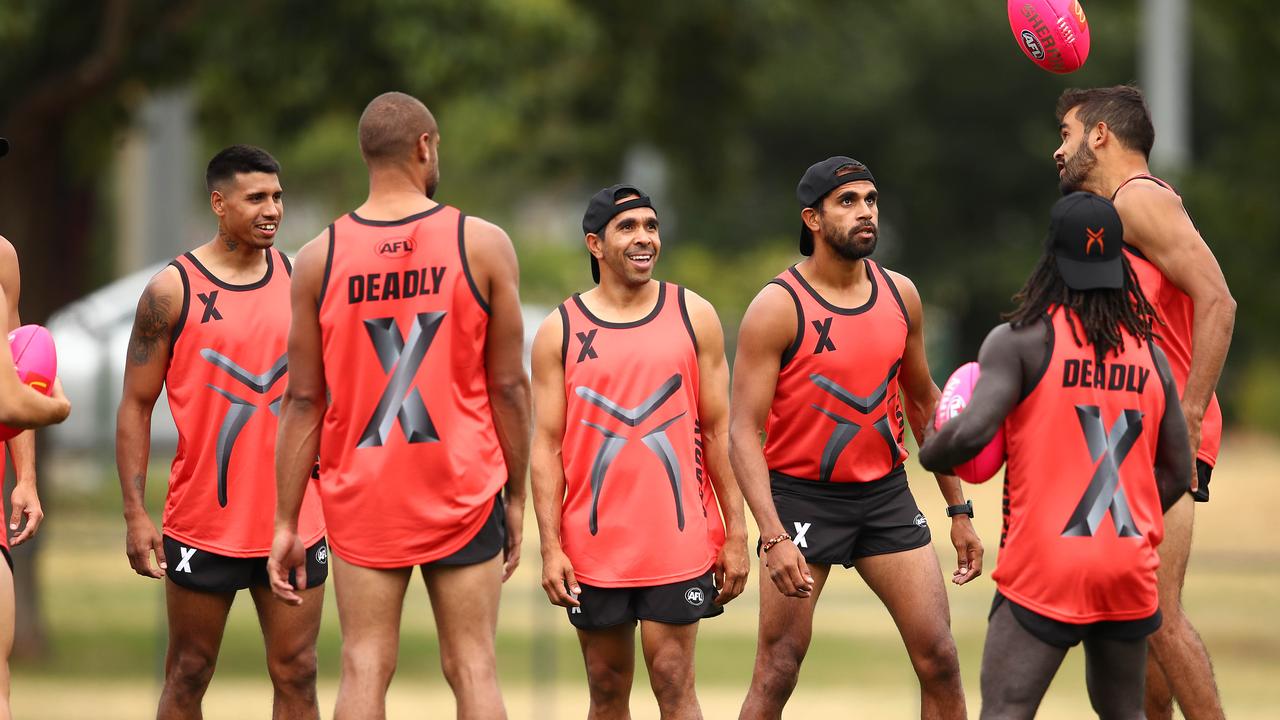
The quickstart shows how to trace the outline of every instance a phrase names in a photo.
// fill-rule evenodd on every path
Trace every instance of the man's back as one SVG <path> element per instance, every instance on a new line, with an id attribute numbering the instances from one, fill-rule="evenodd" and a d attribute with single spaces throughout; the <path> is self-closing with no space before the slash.
<path id="1" fill-rule="evenodd" d="M 332 224 L 319 311 L 326 383 L 330 396 L 321 441 L 321 485 L 328 516 L 338 518 L 329 531 L 336 552 L 355 563 L 371 567 L 397 567 L 428 562 L 451 553 L 467 541 L 486 518 L 493 497 L 508 477 L 491 415 L 485 367 L 485 355 L 489 310 L 467 266 L 462 214 L 453 207 L 440 205 L 399 220 L 368 220 L 352 212 Z"/>

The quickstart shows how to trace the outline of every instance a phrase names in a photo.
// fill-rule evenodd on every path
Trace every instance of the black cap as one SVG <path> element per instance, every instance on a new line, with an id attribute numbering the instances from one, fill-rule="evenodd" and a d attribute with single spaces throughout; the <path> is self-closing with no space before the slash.
<path id="1" fill-rule="evenodd" d="M 644 207 L 653 208 L 651 200 L 645 193 L 632 185 L 617 184 L 599 190 L 590 199 L 582 221 L 583 234 L 600 234 L 609 222 L 618 215 L 628 210 Z M 593 254 L 590 259 L 593 281 L 599 284 L 600 272 L 597 260 Z M 639 196 L 619 204 L 617 199 L 630 195 Z"/>
<path id="2" fill-rule="evenodd" d="M 0 157 L 4 156 L 8 153 L 10 145 L 7 139 L 0 137 Z"/>
<path id="3" fill-rule="evenodd" d="M 1076 290 L 1107 289 L 1119 289 L 1123 287 L 1124 272 L 1123 255 L 1123 226 L 1114 205 L 1106 198 L 1088 192 L 1073 192 L 1055 203 L 1051 211 L 1049 245 L 1054 254 L 1059 272 L 1067 286 Z"/>
<path id="4" fill-rule="evenodd" d="M 874 177 L 863 163 L 846 156 L 834 156 L 810 166 L 805 172 L 796 189 L 796 196 L 803 207 L 812 207 L 837 187 L 855 181 L 866 180 L 875 183 Z M 799 247 L 801 254 L 806 256 L 811 255 L 814 249 L 814 242 L 808 227 L 802 222 Z"/>

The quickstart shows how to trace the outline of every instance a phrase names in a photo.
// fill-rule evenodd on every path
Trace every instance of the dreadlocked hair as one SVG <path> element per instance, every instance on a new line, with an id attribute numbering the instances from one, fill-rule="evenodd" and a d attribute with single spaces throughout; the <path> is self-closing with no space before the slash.
<path id="1" fill-rule="evenodd" d="M 1157 317 L 1154 309 L 1143 293 L 1127 257 L 1123 258 L 1124 276 L 1122 289 L 1075 290 L 1068 287 L 1058 271 L 1054 254 L 1046 251 L 1022 289 L 1012 297 L 1018 308 L 1001 316 L 1015 328 L 1020 328 L 1038 321 L 1057 307 L 1071 310 L 1065 316 L 1077 346 L 1083 346 L 1086 342 L 1094 347 L 1096 361 L 1101 364 L 1112 351 L 1119 353 L 1124 350 L 1124 331 L 1137 338 L 1140 344 L 1160 337 L 1152 330 Z"/>

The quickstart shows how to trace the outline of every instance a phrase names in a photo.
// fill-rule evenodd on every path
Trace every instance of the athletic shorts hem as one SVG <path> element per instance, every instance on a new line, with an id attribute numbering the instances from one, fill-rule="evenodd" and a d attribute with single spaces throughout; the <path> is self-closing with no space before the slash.
<path id="1" fill-rule="evenodd" d="M 1210 483 L 1214 467 L 1211 463 L 1202 458 L 1198 457 L 1195 462 L 1197 481 L 1197 489 L 1188 491 L 1195 502 L 1206 503 L 1210 501 Z"/>
<path id="2" fill-rule="evenodd" d="M 177 538 L 165 535 L 162 539 L 167 562 L 165 577 L 175 585 L 193 592 L 224 594 L 234 594 L 241 590 L 270 586 L 267 569 L 268 559 L 266 555 L 251 557 L 227 556 L 205 550 L 193 545 L 188 546 Z M 328 579 L 328 546 L 323 537 L 305 548 L 305 579 L 307 588 L 322 587 Z"/>
<path id="3" fill-rule="evenodd" d="M 1045 607 L 1034 601 L 1022 598 L 1017 594 L 997 587 L 996 592 L 1020 607 L 1054 622 L 1072 625 L 1087 625 L 1102 622 L 1131 622 L 1143 620 L 1151 617 L 1159 608 L 1158 604 L 1152 608 L 1115 615 L 1104 616 L 1094 615 L 1083 617 L 1074 617 L 1070 619 L 1062 619 L 1055 610 Z"/>
<path id="4" fill-rule="evenodd" d="M 603 589 L 639 589 L 680 582 L 696 579 L 710 571 L 714 566 L 719 553 L 717 552 L 704 566 L 698 569 L 660 577 L 627 580 L 625 584 L 615 584 L 617 581 L 605 581 L 594 579 L 576 571 L 575 566 L 575 576 L 580 583 Z M 572 557 L 569 562 L 573 562 Z"/>
<path id="5" fill-rule="evenodd" d="M 881 551 L 869 552 L 862 554 L 853 555 L 851 559 L 856 560 L 865 558 L 911 551 L 917 549 L 932 545 L 932 535 L 930 531 L 929 536 L 918 544 L 894 549 L 889 549 Z M 847 568 L 852 567 L 852 563 L 843 565 Z"/>
<path id="6" fill-rule="evenodd" d="M 272 548 L 271 543 L 260 549 L 249 549 L 225 547 L 199 540 L 183 533 L 175 532 L 170 529 L 162 528 L 162 535 L 184 544 L 202 551 L 230 558 L 243 559 L 251 559 L 269 556 Z M 311 537 L 299 537 L 305 548 L 309 548 L 327 536 L 323 527 Z"/>
<path id="7" fill-rule="evenodd" d="M 0 545 L 0 550 L 3 554 L 5 561 L 8 565 L 11 573 L 15 570 L 10 547 L 5 543 Z"/>
<path id="8" fill-rule="evenodd" d="M 450 556 L 467 546 L 483 528 L 489 517 L 489 512 L 481 514 L 481 519 L 465 534 L 463 539 L 450 543 L 443 548 L 436 548 L 428 552 L 388 559 L 384 556 L 380 557 L 369 556 L 353 552 L 351 548 L 344 546 L 342 541 L 331 535 L 329 536 L 330 550 L 346 563 L 365 568 L 379 570 L 394 570 L 427 565 Z M 497 494 L 502 494 L 500 488 Z"/>

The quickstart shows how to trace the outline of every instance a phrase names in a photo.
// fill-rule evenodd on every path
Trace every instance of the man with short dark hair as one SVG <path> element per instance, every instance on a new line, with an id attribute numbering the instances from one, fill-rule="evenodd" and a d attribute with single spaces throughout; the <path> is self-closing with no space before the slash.
<path id="1" fill-rule="evenodd" d="M 727 457 L 728 375 L 722 328 L 713 306 L 690 290 L 652 278 L 662 245 L 657 213 L 649 197 L 632 185 L 614 185 L 597 192 L 589 201 L 582 225 L 597 288 L 571 297 L 546 319 L 535 338 L 532 359 L 537 412 L 533 457 L 533 486 L 543 554 L 543 587 L 552 603 L 563 607 L 577 630 L 587 669 L 592 718 L 628 718 L 637 621 L 650 681 L 663 718 L 701 718 L 694 686 L 694 649 L 700 619 L 716 616 L 743 589 L 748 571 L 745 522 L 741 498 Z"/>
<path id="2" fill-rule="evenodd" d="M 316 647 L 328 554 L 318 499 L 313 489 L 307 493 L 302 532 L 307 549 L 306 576 L 312 602 L 300 608 L 285 608 L 272 599 L 266 575 L 276 491 L 271 470 L 277 421 L 288 364 L 286 358 L 291 267 L 288 258 L 273 246 L 284 213 L 278 163 L 261 148 L 235 144 L 212 157 L 205 174 L 211 207 L 219 222 L 214 238 L 174 260 L 150 280 L 139 302 L 125 362 L 124 387 L 117 418 L 116 455 L 127 527 L 126 549 L 132 569 L 142 577 L 165 578 L 169 633 L 158 718 L 199 718 L 203 697 L 214 672 L 227 617 L 238 590 L 248 589 L 259 613 L 274 691 L 273 718 L 319 718 L 315 689 Z M 180 435 L 165 502 L 162 535 L 147 514 L 145 499 L 152 410 L 163 388 Z"/>
<path id="3" fill-rule="evenodd" d="M 498 718 L 506 716 L 496 673 L 495 635 L 501 586 L 519 563 L 529 445 L 529 382 L 523 366 L 523 335 L 516 256 L 503 229 L 431 199 L 439 182 L 439 131 L 432 113 L 416 98 L 392 91 L 370 101 L 359 121 L 359 142 L 369 173 L 369 196 L 361 206 L 337 220 L 298 253 L 289 344 L 290 374 L 275 460 L 279 493 L 270 569 L 273 591 L 286 602 L 308 604 L 298 571 L 305 560 L 297 516 L 315 456 L 320 455 L 319 486 L 329 530 L 342 639 L 342 669 L 334 718 L 384 718 L 386 693 L 396 666 L 403 601 L 413 568 L 420 565 L 436 621 L 443 672 L 456 697 L 458 718 Z"/>
<path id="4" fill-rule="evenodd" d="M 1220 445 L 1222 421 L 1215 390 L 1231 341 L 1236 305 L 1214 255 L 1193 224 L 1176 190 L 1149 172 L 1148 159 L 1154 140 L 1154 129 L 1142 92 L 1133 85 L 1065 91 L 1058 102 L 1056 111 L 1062 143 L 1054 153 L 1062 191 L 1085 190 L 1112 199 L 1125 228 L 1125 248 L 1142 289 L 1155 308 L 1159 324 L 1157 343 L 1164 349 L 1177 384 L 1195 458 L 1191 493 L 1197 502 L 1208 502 L 1210 481 Z M 1172 698 L 1189 718 L 1220 718 L 1223 713 L 1207 650 L 1182 608 L 1181 596 L 1192 535 L 1194 504 L 1176 508 L 1167 518 L 1167 537 L 1160 549 L 1160 594 L 1165 623 L 1151 639 L 1147 687 L 1147 714 L 1155 719 L 1172 717 Z"/>
<path id="5" fill-rule="evenodd" d="M 751 687 L 740 714 L 742 718 L 778 718 L 792 691 L 810 640 L 817 599 L 834 563 L 854 568 L 883 602 L 898 627 L 921 686 L 921 714 L 931 718 L 964 718 L 965 704 L 946 594 L 927 522 L 907 486 L 904 418 L 919 438 L 940 394 L 931 377 L 925 353 L 922 301 L 912 281 L 870 260 L 878 239 L 879 192 L 869 168 L 849 157 L 836 156 L 810 166 L 796 188 L 802 216 L 800 251 L 809 258 L 781 273 L 756 296 L 742 321 L 733 378 L 730 454 L 735 474 L 760 528 L 762 577 L 759 639 Z M 963 499 L 957 478 L 939 474 L 937 480 L 952 517 L 951 539 L 958 556 L 952 582 L 964 584 L 981 572 L 982 548 L 970 521 L 974 508 Z"/>
<path id="6" fill-rule="evenodd" d="M 1125 231 L 1110 201 L 1081 191 L 1060 200 L 1053 208 L 1050 235 L 1041 260 L 1016 298 L 1020 306 L 984 342 L 979 358 L 981 376 L 964 411 L 944 425 L 920 450 L 922 466 L 943 473 L 977 455 L 1003 426 L 1007 453 L 1004 520 L 999 563 L 992 577 L 998 588 L 992 608 L 982 660 L 982 718 L 1032 718 L 1069 647 L 1084 642 L 1087 686 L 1093 709 L 1103 718 L 1142 719 L 1147 636 L 1161 624 L 1156 574 L 1165 511 L 1189 504 L 1190 450 L 1174 383 L 1164 354 L 1152 344 L 1154 315 L 1121 249 Z"/>

